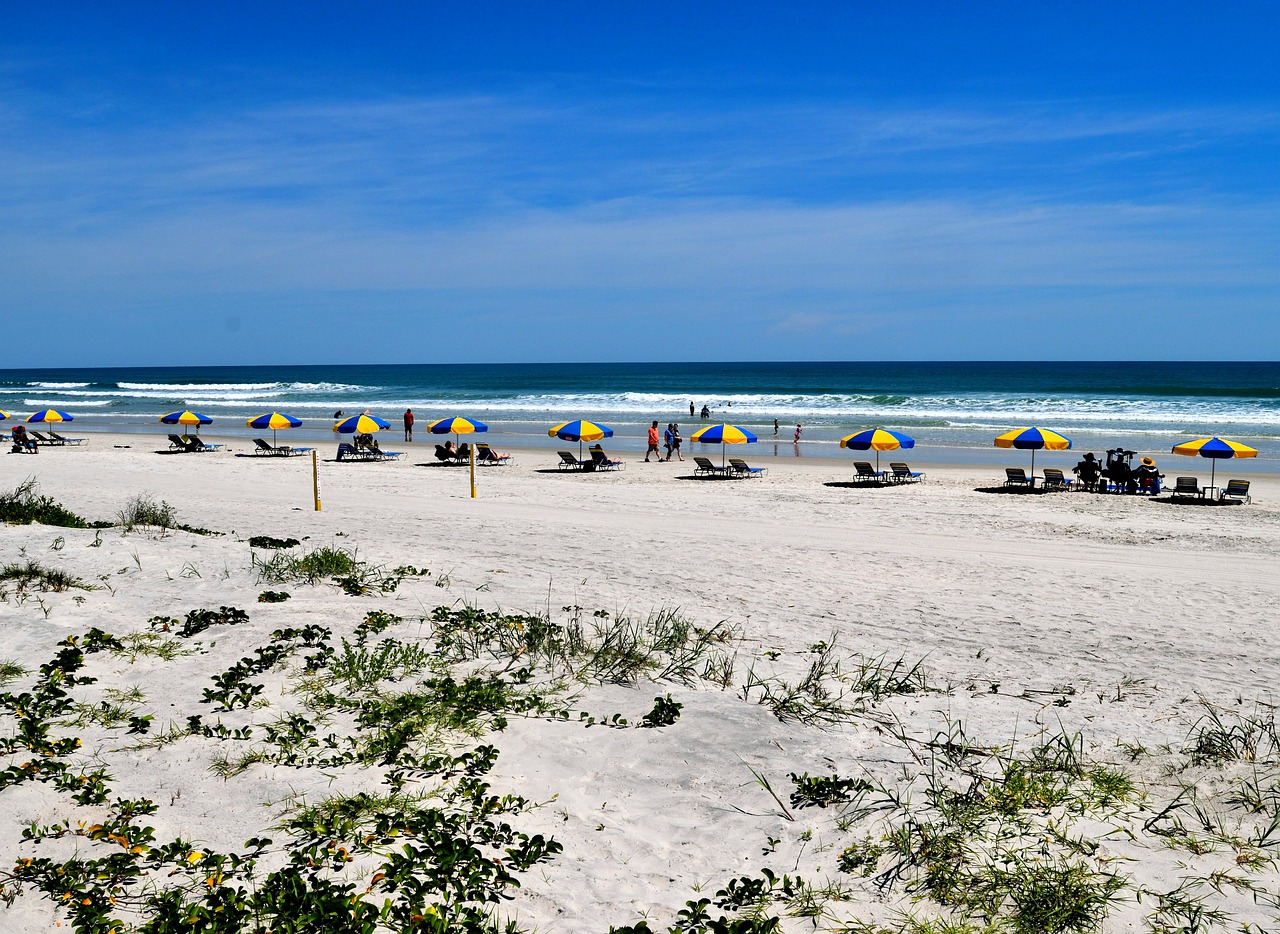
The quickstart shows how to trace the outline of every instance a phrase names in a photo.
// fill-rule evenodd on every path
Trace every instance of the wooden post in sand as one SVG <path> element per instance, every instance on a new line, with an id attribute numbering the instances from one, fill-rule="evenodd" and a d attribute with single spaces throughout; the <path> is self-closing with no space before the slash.
<path id="1" fill-rule="evenodd" d="M 475 445 L 473 442 L 469 447 L 470 480 L 471 488 L 471 498 L 477 498 L 477 492 L 475 479 L 476 451 Z"/>
<path id="2" fill-rule="evenodd" d="M 319 482 L 317 453 L 314 448 L 311 452 L 311 456 L 313 472 L 313 483 L 314 505 L 315 511 L 321 511 L 322 506 L 321 501 L 320 480 Z"/>

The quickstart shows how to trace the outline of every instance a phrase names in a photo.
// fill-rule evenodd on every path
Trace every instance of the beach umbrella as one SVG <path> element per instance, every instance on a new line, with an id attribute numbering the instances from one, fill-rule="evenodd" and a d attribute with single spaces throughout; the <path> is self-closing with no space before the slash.
<path id="1" fill-rule="evenodd" d="M 1032 427 L 1008 432 L 996 437 L 994 443 L 996 447 L 1031 450 L 1031 473 L 1034 477 L 1034 459 L 1036 450 L 1068 450 L 1072 445 L 1070 439 L 1050 430 Z"/>
<path id="2" fill-rule="evenodd" d="M 68 422 L 73 420 L 73 416 L 68 413 L 59 410 L 51 409 L 45 409 L 32 414 L 26 421 L 29 423 L 49 423 Z"/>
<path id="3" fill-rule="evenodd" d="M 9 412 L 0 411 L 0 420 L 7 420 L 10 416 Z"/>
<path id="4" fill-rule="evenodd" d="M 840 439 L 840 447 L 855 450 L 874 450 L 876 454 L 876 472 L 879 473 L 879 452 L 885 451 L 914 448 L 915 440 L 907 435 L 882 428 L 872 428 L 850 435 Z"/>
<path id="5" fill-rule="evenodd" d="M 370 434 L 390 427 L 390 423 L 378 417 L 368 414 L 352 416 L 335 423 L 332 430 L 337 433 L 352 434 Z"/>
<path id="6" fill-rule="evenodd" d="M 428 426 L 428 432 L 435 434 L 455 434 L 455 443 L 460 444 L 459 435 L 463 433 L 471 433 L 488 432 L 488 427 L 485 423 L 456 416 L 433 421 Z M 470 480 L 471 498 L 475 499 L 477 495 L 475 477 L 476 454 L 473 447 L 470 456 Z"/>
<path id="7" fill-rule="evenodd" d="M 164 424 L 171 425 L 195 426 L 198 434 L 199 425 L 211 423 L 212 419 L 206 415 L 190 411 L 183 411 L 169 413 L 160 417 L 159 421 Z"/>
<path id="8" fill-rule="evenodd" d="M 432 421 L 428 426 L 428 432 L 435 434 L 455 434 L 455 443 L 460 443 L 458 436 L 464 433 L 488 432 L 488 427 L 485 423 L 456 416 Z"/>
<path id="9" fill-rule="evenodd" d="M 722 444 L 722 468 L 725 461 L 725 446 L 729 444 L 754 443 L 758 441 L 758 437 L 749 431 L 727 423 L 723 423 L 705 427 L 695 432 L 691 437 L 691 441 L 706 444 Z"/>
<path id="10" fill-rule="evenodd" d="M 1257 456 L 1257 449 L 1232 441 L 1213 437 L 1184 442 L 1173 447 L 1171 452 L 1185 456 L 1198 456 L 1212 459 L 1211 474 L 1211 487 L 1216 483 L 1216 459 L 1239 458 L 1252 458 Z"/>
<path id="11" fill-rule="evenodd" d="M 578 441 L 580 446 L 579 460 L 582 460 L 582 442 L 587 441 L 596 441 L 614 436 L 613 429 L 588 421 L 582 420 L 570 421 L 551 428 L 548 432 L 549 436 L 570 441 Z"/>
<path id="12" fill-rule="evenodd" d="M 276 433 L 278 429 L 296 428 L 302 424 L 301 420 L 293 416 L 276 412 L 271 412 L 251 419 L 246 422 L 247 427 L 260 431 L 270 429 L 273 434 L 272 446 L 276 446 Z"/>

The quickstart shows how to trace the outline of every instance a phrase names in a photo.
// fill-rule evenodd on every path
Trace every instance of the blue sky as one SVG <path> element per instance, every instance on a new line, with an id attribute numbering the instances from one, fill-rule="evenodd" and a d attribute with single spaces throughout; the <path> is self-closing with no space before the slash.
<path id="1" fill-rule="evenodd" d="M 604 360 L 897 359 L 1277 359 L 1280 325 L 1280 9 L 1273 4 L 732 3 L 51 4 L 0 7 L 0 317 L 23 365 Z"/>

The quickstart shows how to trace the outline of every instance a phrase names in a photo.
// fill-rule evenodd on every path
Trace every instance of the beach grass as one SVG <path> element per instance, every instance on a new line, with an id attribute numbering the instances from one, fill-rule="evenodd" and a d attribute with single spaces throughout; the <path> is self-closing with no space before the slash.
<path id="1" fill-rule="evenodd" d="M 713 698 L 718 714 L 777 731 L 750 751 L 778 750 L 768 766 L 757 760 L 728 809 L 759 817 L 760 840 L 737 836 L 725 845 L 756 860 L 750 869 L 695 879 L 682 908 L 633 919 L 599 916 L 599 931 L 699 934 L 807 929 L 865 934 L 1092 934 L 1118 915 L 1151 932 L 1246 929 L 1242 905 L 1280 906 L 1280 747 L 1270 705 L 1195 700 L 1168 746 L 1090 734 L 1087 718 L 995 740 L 984 721 L 953 715 L 951 707 L 1014 702 L 985 689 L 965 698 L 920 659 L 849 651 L 837 637 L 764 651 L 726 621 L 704 626 L 675 608 L 630 615 L 568 604 L 558 614 L 487 609 L 460 601 L 426 611 L 408 586 L 406 599 L 371 610 L 331 589 L 261 611 L 226 605 L 150 617 L 144 630 L 114 636 L 96 628 L 59 641 L 43 663 L 0 662 L 0 789 L 42 794 L 40 810 L 0 869 L 0 900 L 46 898 L 65 927 L 98 934 L 111 930 L 279 930 L 516 932 L 528 928 L 501 908 L 563 853 L 562 842 L 536 830 L 536 803 L 498 786 L 499 747 L 517 722 L 535 723 L 552 744 L 572 730 L 637 742 L 622 747 L 631 756 L 701 757 L 717 738 L 697 733 Z M 230 584 L 252 600 L 260 583 L 338 584 L 353 577 L 366 594 L 428 575 L 405 564 L 388 571 L 344 548 L 257 557 Z M 184 822 L 171 790 L 138 775 L 137 755 L 165 756 L 235 799 L 266 780 L 291 790 L 259 809 L 241 806 L 221 848 L 200 839 L 212 828 Z M 143 674 L 165 673 L 181 692 L 137 687 Z M 1056 683 L 1037 692 L 1069 703 L 1089 695 Z M 1158 861 L 1161 874 L 1138 878 L 1132 867 Z M 250 613 L 292 624 L 270 631 Z M 159 537 L 145 549 L 188 547 Z M 128 574 L 118 586 L 135 588 L 143 575 Z M 1044 700 L 1051 715 L 1075 712 Z"/>

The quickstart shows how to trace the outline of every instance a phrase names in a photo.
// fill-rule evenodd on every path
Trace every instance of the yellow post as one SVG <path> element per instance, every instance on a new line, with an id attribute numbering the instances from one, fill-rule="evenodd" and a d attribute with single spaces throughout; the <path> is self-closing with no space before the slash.
<path id="1" fill-rule="evenodd" d="M 475 478 L 475 462 L 476 452 L 475 445 L 473 442 L 469 447 L 469 451 L 471 494 L 471 498 L 477 498 L 477 492 Z"/>
<path id="2" fill-rule="evenodd" d="M 311 453 L 313 472 L 313 482 L 314 504 L 315 511 L 321 511 L 322 506 L 321 501 L 320 480 L 319 482 L 317 452 L 314 448 Z"/>

